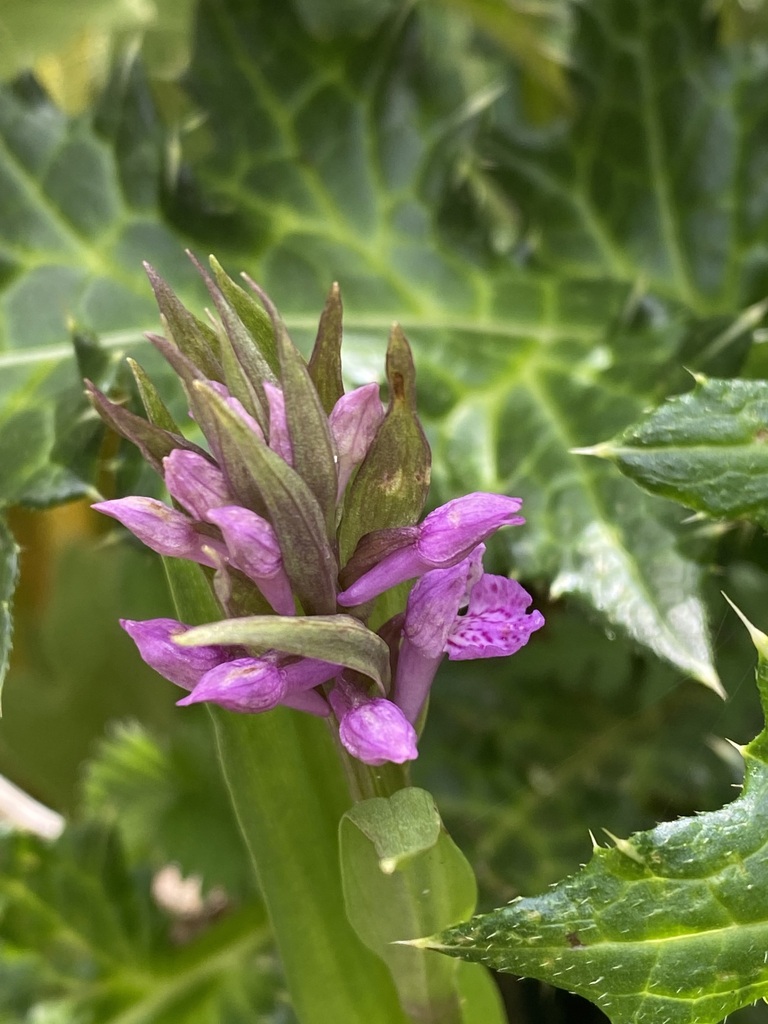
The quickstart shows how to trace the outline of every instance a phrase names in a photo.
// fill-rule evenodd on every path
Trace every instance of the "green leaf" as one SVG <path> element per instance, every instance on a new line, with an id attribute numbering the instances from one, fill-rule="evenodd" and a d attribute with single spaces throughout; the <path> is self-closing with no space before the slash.
<path id="1" fill-rule="evenodd" d="M 0 924 L 0 1016 L 4 1020 L 76 1021 L 80 1024 L 151 1024 L 161 1019 L 166 1024 L 216 1024 L 239 1012 L 249 1019 L 276 1020 L 276 992 L 281 984 L 268 952 L 269 931 L 264 913 L 256 907 L 228 915 L 193 942 L 178 946 L 171 941 L 169 927 L 152 900 L 148 875 L 127 873 L 115 836 L 96 824 L 67 830 L 58 841 L 49 845 L 32 836 L 8 834 L 0 837 L 0 897 L 4 906 Z"/>
<path id="2" fill-rule="evenodd" d="M 768 994 L 768 966 L 764 957 L 768 933 L 765 837 L 768 778 L 768 718 L 765 730 L 741 751 L 746 766 L 742 795 L 722 809 L 663 824 L 625 840 L 610 836 L 615 846 L 609 850 L 595 845 L 589 865 L 541 897 L 521 899 L 420 943 L 424 946 L 502 969 L 539 978 L 583 995 L 599 1005 L 614 1024 L 664 1020 L 672 1024 L 717 1024 L 731 1012 Z M 764 715 L 768 716 L 768 638 L 748 624 L 750 635 L 758 653 L 757 682 Z"/>
<path id="3" fill-rule="evenodd" d="M 115 348 L 140 339 L 142 331 L 155 323 L 153 304 L 140 268 L 140 255 L 163 262 L 168 252 L 175 254 L 180 242 L 160 221 L 156 204 L 159 151 L 152 149 L 157 132 L 143 82 L 134 67 L 118 70 L 123 92 L 113 96 L 114 125 L 104 118 L 96 129 L 93 118 L 67 119 L 29 78 L 0 91 L 0 426 L 0 450 L 4 466 L 1 500 L 41 506 L 91 493 L 102 429 L 97 418 L 88 415 L 80 381 L 84 373 L 105 389 L 115 377 Z M 86 340 L 79 338 L 78 366 L 70 339 L 70 321 L 101 333 L 113 332 L 107 348 L 111 359 L 84 366 Z M 191 272 L 179 265 L 173 277 L 179 286 L 191 280 Z"/>
<path id="4" fill-rule="evenodd" d="M 205 378 L 221 381 L 224 379 L 216 333 L 211 327 L 198 319 L 183 305 L 170 286 L 159 275 L 149 263 L 145 262 L 144 267 L 153 290 L 163 323 L 167 330 L 168 340 L 174 343 L 188 360 L 197 367 Z"/>
<path id="5" fill-rule="evenodd" d="M 362 1017 L 371 1024 L 406 1024 L 385 966 L 359 942 L 344 914 L 338 859 L 337 826 L 351 801 L 339 757 L 324 721 L 282 708 L 263 715 L 238 715 L 211 708 L 220 760 L 235 812 L 267 905 L 296 1013 L 302 1024 L 325 1024 L 330 1019 L 341 1024 L 357 1024 Z M 216 616 L 216 605 L 199 565 L 166 559 L 166 568 L 180 619 L 193 624 Z"/>
<path id="6" fill-rule="evenodd" d="M 695 510 L 712 516 L 733 519 L 744 518 L 768 527 L 768 381 L 718 380 L 699 377 L 692 392 L 671 399 L 612 440 L 583 451 L 613 461 L 623 473 L 649 491 L 675 500 Z"/>
<path id="7" fill-rule="evenodd" d="M 569 267 L 577 277 L 642 280 L 655 295 L 668 297 L 703 315 L 719 310 L 729 315 L 750 301 L 764 298 L 765 255 L 760 250 L 766 215 L 758 167 L 767 143 L 758 124 L 750 115 L 757 107 L 765 112 L 764 67 L 743 49 L 718 45 L 716 11 L 703 10 L 698 0 L 682 0 L 673 7 L 661 0 L 592 0 L 573 9 L 574 31 L 571 53 L 576 108 L 567 132 L 554 130 L 533 141 L 510 104 L 479 155 L 492 162 L 488 175 L 505 195 L 512 195 L 531 224 L 532 244 L 541 263 L 562 270 Z"/>
<path id="8" fill-rule="evenodd" d="M 337 479 L 334 451 L 327 415 L 304 360 L 292 341 L 277 311 L 268 306 L 273 318 L 280 365 L 280 379 L 284 396 L 286 421 L 292 444 L 293 465 L 316 498 L 325 518 L 330 539 L 335 536 L 335 523 Z"/>
<path id="9" fill-rule="evenodd" d="M 350 921 L 363 942 L 389 965 L 397 984 L 401 1003 L 412 1018 L 426 1024 L 459 1024 L 464 1019 L 454 965 L 397 942 L 458 921 L 475 907 L 476 889 L 473 870 L 443 828 L 431 795 L 413 787 L 401 790 L 389 798 L 378 797 L 356 804 L 343 818 L 340 825 L 340 852 L 345 904 Z M 505 1019 L 497 1013 L 489 1021 Z"/>
<path id="10" fill-rule="evenodd" d="M 239 351 L 238 357 L 245 368 L 249 370 L 248 374 L 251 380 L 272 379 L 276 381 L 279 369 L 274 325 L 263 307 L 228 276 L 214 256 L 209 256 L 210 264 L 215 276 L 216 281 L 224 296 L 242 322 L 256 346 L 257 354 L 247 355 L 246 351 Z M 264 371 L 261 360 L 265 363 L 272 376 Z"/>
<path id="11" fill-rule="evenodd" d="M 389 689 L 390 653 L 387 644 L 358 620 L 348 615 L 315 616 L 301 617 L 267 615 L 229 619 L 195 627 L 178 639 L 181 646 L 197 646 L 213 644 L 236 645 L 251 645 L 258 648 L 273 648 L 284 653 L 319 659 L 350 668 L 372 678 L 385 693 Z"/>
<path id="12" fill-rule="evenodd" d="M 4 519 L 0 517 L 0 693 L 8 669 L 12 642 L 12 601 L 18 577 L 19 567 L 19 549 Z"/>

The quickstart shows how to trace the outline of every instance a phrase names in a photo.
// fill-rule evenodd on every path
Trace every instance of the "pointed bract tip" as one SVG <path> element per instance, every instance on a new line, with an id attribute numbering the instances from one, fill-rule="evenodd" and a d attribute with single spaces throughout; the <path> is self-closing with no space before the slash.
<path id="1" fill-rule="evenodd" d="M 188 248 L 185 251 L 186 256 L 201 275 L 207 283 L 209 276 L 204 266 L 192 250 Z"/>
<path id="2" fill-rule="evenodd" d="M 739 608 L 734 603 L 725 592 L 721 591 L 722 595 L 732 608 L 741 620 L 748 632 L 752 641 L 753 645 L 761 657 L 768 659 L 768 636 L 753 625 Z"/>
<path id="3" fill-rule="evenodd" d="M 724 741 L 737 752 L 743 759 L 746 749 L 747 749 L 746 745 L 740 744 L 724 736 Z"/>
<path id="4" fill-rule="evenodd" d="M 391 940 L 390 945 L 396 945 L 409 946 L 414 948 L 425 949 L 435 949 L 442 948 L 434 942 L 434 937 L 428 937 L 426 938 L 419 938 L 408 940 Z"/>
<path id="5" fill-rule="evenodd" d="M 593 852 L 602 849 L 596 839 L 591 829 L 588 829 L 588 832 L 592 845 Z"/>
<path id="6" fill-rule="evenodd" d="M 569 454 L 590 456 L 605 459 L 609 459 L 613 453 L 613 448 L 609 443 L 603 442 L 592 446 L 576 447 L 568 449 Z"/>

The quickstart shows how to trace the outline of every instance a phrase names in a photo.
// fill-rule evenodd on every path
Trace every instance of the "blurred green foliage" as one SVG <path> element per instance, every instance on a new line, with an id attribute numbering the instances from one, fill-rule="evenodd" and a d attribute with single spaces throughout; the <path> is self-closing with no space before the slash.
<path id="1" fill-rule="evenodd" d="M 113 494 L 157 488 L 124 445 L 103 437 L 80 396 L 83 369 L 131 399 L 118 362 L 126 350 L 147 367 L 177 414 L 185 408 L 140 337 L 157 319 L 140 260 L 151 260 L 194 309 L 206 303 L 182 249 L 214 250 L 230 273 L 245 268 L 273 294 L 298 342 L 309 340 L 330 281 L 339 279 L 346 304 L 345 369 L 352 384 L 378 374 L 389 322 L 399 319 L 415 348 L 421 402 L 435 454 L 435 500 L 477 488 L 522 495 L 529 524 L 492 549 L 497 571 L 515 570 L 550 607 L 547 630 L 509 663 L 445 668 L 436 687 L 416 777 L 437 796 L 445 819 L 477 870 L 485 906 L 541 889 L 589 855 L 588 827 L 618 834 L 727 801 L 739 774 L 721 739 L 748 740 L 760 726 L 749 645 L 717 592 L 721 585 L 760 627 L 767 593 L 768 550 L 750 527 L 688 524 L 680 507 L 644 494 L 611 466 L 568 453 L 621 432 L 648 406 L 691 385 L 682 367 L 727 376 L 760 371 L 766 272 L 766 22 L 758 5 L 652 0 L 456 0 L 411 5 L 392 0 L 175 4 L 89 3 L 87 8 L 11 1 L 0 16 L 0 272 L 0 503 L 38 508 L 102 490 Z M 142 665 L 115 620 L 167 611 L 163 577 L 151 556 L 87 523 L 72 544 L 45 540 L 39 512 L 12 513 L 23 550 L 15 649 L 0 725 L 0 771 L 54 807 L 115 825 L 133 870 L 176 861 L 210 886 L 225 885 L 239 914 L 257 906 L 215 772 L 212 744 L 191 711 L 174 712 L 171 689 Z M 48 1005 L 49 995 L 33 985 L 0 1012 L 0 1020 L 103 1020 Z M 10 931 L 0 916 L 1 959 L 35 964 L 35 932 Z M 0 553 L 3 616 L 15 575 L 15 546 L 4 530 Z M 214 1000 L 211 1019 L 245 1020 L 263 994 L 252 992 L 225 1012 Z M 556 1019 L 556 1004 L 532 1009 L 515 989 L 517 1020 Z M 82 336 L 74 359 L 69 322 L 98 333 L 100 353 Z M 728 702 L 683 677 L 715 686 L 719 672 Z M 767 1019 L 758 1008 L 732 1016 L 744 1024 Z M 27 856 L 13 838 L 9 858 Z"/>

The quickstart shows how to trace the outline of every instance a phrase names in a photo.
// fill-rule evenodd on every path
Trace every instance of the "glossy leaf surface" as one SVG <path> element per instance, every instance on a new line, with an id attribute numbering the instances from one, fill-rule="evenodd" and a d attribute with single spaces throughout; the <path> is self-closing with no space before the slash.
<path id="1" fill-rule="evenodd" d="M 765 812 L 768 788 L 768 719 L 766 729 L 741 751 L 746 766 L 742 795 L 722 809 L 666 823 L 623 840 L 612 836 L 613 848 L 595 847 L 591 861 L 581 872 L 558 883 L 542 897 L 523 898 L 423 942 L 426 946 L 501 969 L 541 978 L 583 995 L 597 1003 L 614 1024 L 643 1024 L 666 1019 L 672 1024 L 718 1024 L 726 1015 L 768 994 L 766 880 Z M 764 713 L 768 716 L 768 636 L 749 628 L 758 653 L 757 681 Z"/>

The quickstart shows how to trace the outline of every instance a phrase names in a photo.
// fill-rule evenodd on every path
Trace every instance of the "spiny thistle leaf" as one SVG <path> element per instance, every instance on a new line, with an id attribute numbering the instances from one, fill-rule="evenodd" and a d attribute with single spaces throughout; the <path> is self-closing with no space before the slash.
<path id="1" fill-rule="evenodd" d="M 560 882 L 544 896 L 522 899 L 420 942 L 422 946 L 513 973 L 532 976 L 580 994 L 596 1003 L 615 1024 L 717 1024 L 732 1012 L 768 994 L 768 745 L 768 727 L 751 743 L 742 749 L 746 770 L 742 794 L 723 809 L 656 826 L 606 849 L 595 845 L 592 860 L 581 872 Z M 758 653 L 757 681 L 764 713 L 768 723 L 768 637 L 747 624 Z"/>
<path id="2" fill-rule="evenodd" d="M 611 460 L 626 475 L 650 492 L 674 499 L 697 511 L 716 517 L 745 518 L 766 526 L 768 519 L 768 382 L 761 380 L 718 380 L 699 376 L 694 391 L 670 399 L 612 440 L 581 451 Z"/>

